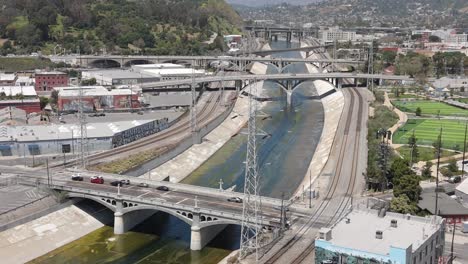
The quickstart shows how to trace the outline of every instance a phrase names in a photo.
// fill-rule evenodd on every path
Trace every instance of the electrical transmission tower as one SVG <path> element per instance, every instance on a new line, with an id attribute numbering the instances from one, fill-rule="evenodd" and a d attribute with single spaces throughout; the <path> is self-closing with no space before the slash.
<path id="1" fill-rule="evenodd" d="M 88 153 L 88 142 L 87 129 L 87 125 L 86 116 L 84 112 L 83 93 L 83 89 L 84 88 L 80 87 L 79 92 L 79 113 L 80 135 L 80 164 L 83 169 L 86 169 L 87 164 L 87 160 L 86 160 Z"/>
<path id="2" fill-rule="evenodd" d="M 259 180 L 257 160 L 257 144 L 256 140 L 257 134 L 257 126 L 256 122 L 257 108 L 257 102 L 253 99 L 257 91 L 256 87 L 257 83 L 255 79 L 253 84 L 250 88 L 249 108 L 248 131 L 248 137 L 245 174 L 244 191 L 243 214 L 241 233 L 241 239 L 239 259 L 244 259 L 248 254 L 255 253 L 255 260 L 258 261 L 259 257 L 258 251 L 259 247 L 260 223 L 261 203 L 259 193 Z"/>
<path id="3" fill-rule="evenodd" d="M 368 61 L 368 74 L 373 74 L 374 72 L 374 51 L 373 40 L 371 46 L 369 50 Z M 367 85 L 368 89 L 370 86 L 372 92 L 373 90 L 374 82 L 373 78 L 368 78 L 367 81 Z"/>

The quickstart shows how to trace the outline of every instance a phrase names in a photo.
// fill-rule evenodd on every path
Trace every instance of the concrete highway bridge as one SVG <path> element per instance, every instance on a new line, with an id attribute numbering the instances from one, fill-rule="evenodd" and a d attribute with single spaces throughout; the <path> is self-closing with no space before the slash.
<path id="1" fill-rule="evenodd" d="M 295 36 L 301 39 L 305 37 L 312 36 L 317 36 L 319 30 L 315 28 L 308 29 L 304 28 L 293 28 L 273 26 L 245 26 L 244 29 L 253 32 L 256 37 L 263 37 L 266 39 L 276 38 L 280 34 L 286 34 L 286 39 L 289 43 L 291 41 L 293 36 Z"/>
<path id="2" fill-rule="evenodd" d="M 113 67 L 129 67 L 136 64 L 170 63 L 174 63 L 193 66 L 199 68 L 205 68 L 210 65 L 210 63 L 217 61 L 228 62 L 238 70 L 243 71 L 255 62 L 274 65 L 278 68 L 281 69 L 293 63 L 313 63 L 322 69 L 333 63 L 356 65 L 365 63 L 365 61 L 353 60 L 346 60 L 340 59 L 336 60 L 326 59 L 306 59 L 284 58 L 245 57 L 227 56 L 128 56 L 118 55 L 102 56 L 85 55 L 75 57 L 76 64 L 85 67 L 112 66 Z M 313 50 L 313 46 L 311 49 L 305 48 L 298 48 L 293 50 L 300 50 L 309 51 Z M 57 61 L 61 59 L 60 57 L 51 57 L 52 60 Z M 267 51 L 266 52 L 270 54 L 273 52 Z M 293 49 L 287 49 L 286 52 Z M 278 53 L 278 50 L 273 51 Z"/>
<path id="3" fill-rule="evenodd" d="M 306 81 L 323 80 L 328 81 L 340 89 L 344 83 L 344 79 L 353 80 L 356 84 L 358 79 L 370 79 L 379 80 L 380 84 L 383 80 L 404 81 L 414 81 L 409 76 L 395 75 L 371 74 L 363 73 L 350 73 L 332 72 L 330 73 L 317 73 L 297 74 L 293 73 L 281 74 L 245 75 L 234 75 L 212 76 L 199 78 L 174 80 L 140 84 L 140 86 L 144 92 L 150 92 L 154 90 L 160 90 L 164 88 L 183 87 L 189 87 L 194 83 L 197 85 L 202 85 L 211 83 L 234 82 L 237 90 L 241 90 L 249 84 L 255 81 L 275 81 L 286 92 L 288 105 L 290 104 L 292 94 L 297 87 L 302 83 Z"/>
<path id="4" fill-rule="evenodd" d="M 85 171 L 79 172 L 84 177 L 83 181 L 71 181 L 71 175 L 78 173 L 78 170 L 55 170 L 50 173 L 50 179 L 44 171 L 38 171 L 19 176 L 18 181 L 23 184 L 39 185 L 65 193 L 68 198 L 77 198 L 91 200 L 100 204 L 114 212 L 114 234 L 123 234 L 149 217 L 157 211 L 165 212 L 177 218 L 191 226 L 191 250 L 200 250 L 229 224 L 238 225 L 242 223 L 243 203 L 229 202 L 227 198 L 236 197 L 243 199 L 245 194 L 231 191 L 176 183 L 153 181 L 139 178 Z M 277 234 L 287 221 L 281 218 L 281 200 L 267 197 L 260 197 L 262 204 L 262 212 L 260 218 L 260 224 L 264 231 Z M 311 213 L 311 209 L 291 205 L 288 210 L 288 219 L 297 219 Z M 109 184 L 113 180 L 130 180 L 130 184 L 119 187 L 115 187 Z M 101 184 L 90 183 L 90 176 L 103 176 L 105 183 Z M 158 190 L 159 185 L 169 187 L 168 191 Z M 142 186 L 143 182 L 146 186 Z"/>

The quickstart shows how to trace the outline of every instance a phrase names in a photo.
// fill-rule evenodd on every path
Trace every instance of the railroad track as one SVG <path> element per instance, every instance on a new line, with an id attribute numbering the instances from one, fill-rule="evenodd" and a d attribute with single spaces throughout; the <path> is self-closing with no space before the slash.
<path id="1" fill-rule="evenodd" d="M 351 107 L 345 123 L 344 140 L 340 147 L 339 158 L 337 164 L 338 170 L 332 180 L 331 186 L 328 190 L 326 195 L 317 208 L 316 213 L 309 217 L 306 223 L 302 225 L 290 241 L 282 248 L 266 261 L 265 263 L 270 264 L 276 263 L 284 254 L 298 243 L 301 239 L 316 223 L 328 207 L 337 190 L 338 184 L 342 175 L 343 162 L 349 137 L 349 129 L 353 118 L 355 99 L 354 91 L 350 91 L 350 105 Z M 314 243 L 306 248 L 303 252 L 289 263 L 301 263 L 315 248 Z M 358 116 L 362 116 L 362 105 L 358 107 Z M 356 173 L 354 173 L 354 176 L 350 177 L 350 184 L 355 181 Z M 347 193 L 354 188 L 354 183 L 352 188 L 348 188 Z M 353 156 L 353 165 L 355 162 L 356 156 Z M 360 105 L 362 99 L 358 99 Z M 362 123 L 362 118 L 358 118 Z M 357 93 L 359 98 L 361 94 Z M 357 142 L 354 146 L 358 146 Z M 357 153 L 355 149 L 353 153 Z M 360 131 L 360 124 L 358 127 Z M 338 210 L 334 213 L 337 214 Z"/>
<path id="2" fill-rule="evenodd" d="M 363 100 L 362 95 L 354 88 L 350 89 L 351 93 L 356 93 L 358 98 L 358 105 L 356 131 L 356 136 L 354 142 L 351 176 L 349 180 L 347 189 L 345 194 L 341 200 L 340 203 L 334 213 L 325 226 L 329 226 L 331 224 L 335 221 L 340 219 L 346 210 L 346 209 L 352 200 L 353 196 L 355 183 L 357 178 L 357 159 L 359 151 L 360 137 L 362 121 L 363 107 Z M 315 249 L 315 244 L 313 243 L 309 246 L 290 263 L 294 264 L 299 264 L 303 262 Z M 347 140 L 349 137 L 349 128 L 348 131 L 345 130 L 346 137 L 345 144 L 343 144 L 347 146 Z M 352 102 L 355 97 L 352 97 Z M 350 124 L 347 124 L 348 129 Z M 339 175 L 341 175 L 341 168 Z M 336 189 L 336 184 L 334 188 Z M 334 189 L 333 193 L 336 191 Z"/>
<path id="3" fill-rule="evenodd" d="M 181 120 L 172 126 L 162 131 L 152 135 L 123 146 L 118 147 L 101 153 L 91 155 L 87 157 L 88 164 L 95 164 L 103 159 L 127 152 L 137 150 L 140 148 L 147 148 L 149 145 L 157 143 L 178 135 L 185 134 L 190 135 L 187 131 L 190 127 L 190 118 L 185 113 Z M 221 92 L 212 92 L 208 98 L 207 102 L 197 114 L 197 118 L 199 122 L 199 126 L 204 126 L 216 109 L 217 109 L 221 99 Z M 68 165 L 76 164 L 79 161 L 75 160 L 67 164 Z M 161 146 L 157 146 L 157 148 L 164 148 L 165 145 Z"/>

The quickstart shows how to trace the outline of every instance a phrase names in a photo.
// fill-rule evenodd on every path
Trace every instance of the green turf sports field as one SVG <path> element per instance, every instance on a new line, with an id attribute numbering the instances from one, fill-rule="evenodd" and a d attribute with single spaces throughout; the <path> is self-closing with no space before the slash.
<path id="1" fill-rule="evenodd" d="M 437 141 L 441 126 L 442 128 L 442 146 L 445 148 L 462 150 L 463 146 L 465 126 L 465 121 L 461 120 L 415 119 L 409 119 L 408 122 L 393 135 L 393 142 L 400 144 L 408 144 L 408 139 L 412 134 L 414 130 L 418 145 L 432 145 L 433 142 Z"/>
<path id="2" fill-rule="evenodd" d="M 453 106 L 440 102 L 429 101 L 423 100 L 418 100 L 416 101 L 394 101 L 392 102 L 396 107 L 405 112 L 411 113 L 415 113 L 417 107 L 420 107 L 422 111 L 422 115 L 437 115 L 440 109 L 440 115 L 445 116 L 468 116 L 468 110 L 466 110 Z"/>

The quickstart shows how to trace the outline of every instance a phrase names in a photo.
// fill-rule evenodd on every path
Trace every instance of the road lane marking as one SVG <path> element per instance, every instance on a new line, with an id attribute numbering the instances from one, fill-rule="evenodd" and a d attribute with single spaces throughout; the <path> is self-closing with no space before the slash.
<path id="1" fill-rule="evenodd" d="M 179 204 L 189 199 L 190 198 L 186 198 L 176 203 L 177 204 Z"/>
<path id="2" fill-rule="evenodd" d="M 139 198 L 140 198 L 152 192 L 148 191 L 144 193 L 137 196 Z"/>

